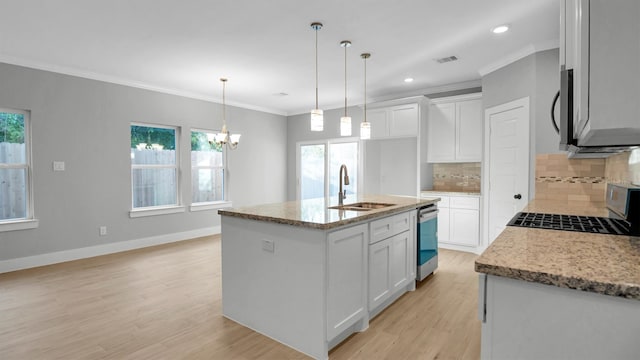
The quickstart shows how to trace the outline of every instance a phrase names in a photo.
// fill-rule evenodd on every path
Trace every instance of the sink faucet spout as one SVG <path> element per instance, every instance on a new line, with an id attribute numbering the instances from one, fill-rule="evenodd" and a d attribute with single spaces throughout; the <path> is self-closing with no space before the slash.
<path id="1" fill-rule="evenodd" d="M 342 164 L 340 168 L 339 175 L 339 192 L 338 197 L 339 201 L 339 205 L 343 205 L 343 202 L 346 197 L 346 190 L 343 190 L 343 178 L 344 180 L 344 185 L 349 185 L 349 179 L 346 165 Z M 343 169 L 344 171 L 344 178 L 343 175 Z"/>

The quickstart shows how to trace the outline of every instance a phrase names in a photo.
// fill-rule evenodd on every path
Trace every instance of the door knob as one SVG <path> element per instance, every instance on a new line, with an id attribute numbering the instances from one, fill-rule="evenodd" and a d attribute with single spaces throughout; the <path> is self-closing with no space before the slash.
<path id="1" fill-rule="evenodd" d="M 517 199 L 518 200 L 522 198 L 521 194 L 516 194 L 515 196 L 514 194 L 514 199 Z"/>

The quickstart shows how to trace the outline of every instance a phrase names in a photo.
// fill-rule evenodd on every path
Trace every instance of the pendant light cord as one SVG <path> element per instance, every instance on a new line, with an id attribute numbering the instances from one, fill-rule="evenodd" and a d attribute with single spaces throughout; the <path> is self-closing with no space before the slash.
<path id="1" fill-rule="evenodd" d="M 347 50 L 348 44 L 345 44 L 344 49 L 345 49 L 344 64 L 344 70 L 345 82 L 344 86 L 345 90 L 345 99 L 344 112 L 344 116 L 347 117 Z"/>
<path id="2" fill-rule="evenodd" d="M 316 84 L 315 93 L 316 107 L 314 108 L 318 109 L 318 31 L 319 29 L 316 25 L 315 30 L 315 66 Z"/>
<path id="3" fill-rule="evenodd" d="M 365 124 L 367 121 L 366 114 L 367 116 L 367 100 L 366 93 L 367 85 L 367 81 L 366 72 L 367 74 L 366 67 L 366 61 L 368 56 L 362 56 L 364 60 L 364 120 Z"/>

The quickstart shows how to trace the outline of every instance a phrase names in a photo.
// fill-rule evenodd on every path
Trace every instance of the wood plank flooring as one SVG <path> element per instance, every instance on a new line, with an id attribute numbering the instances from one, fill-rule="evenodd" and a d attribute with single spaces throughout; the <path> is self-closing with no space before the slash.
<path id="1" fill-rule="evenodd" d="M 4 274 L 0 274 L 0 360 L 48 359 L 309 359 L 302 354 L 222 317 L 221 308 L 220 237 L 214 236 L 166 245 Z M 439 269 L 419 285 L 416 291 L 408 293 L 370 322 L 369 330 L 354 335 L 330 352 L 331 359 L 478 359 L 480 351 L 480 323 L 477 319 L 477 276 L 473 269 L 475 255 L 441 249 Z"/>

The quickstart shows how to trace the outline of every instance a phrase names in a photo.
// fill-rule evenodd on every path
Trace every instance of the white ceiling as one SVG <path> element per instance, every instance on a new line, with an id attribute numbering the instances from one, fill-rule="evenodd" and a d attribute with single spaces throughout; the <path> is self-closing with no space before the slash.
<path id="1" fill-rule="evenodd" d="M 10 63 L 216 101 L 221 98 L 220 77 L 227 77 L 227 103 L 286 115 L 307 112 L 315 105 L 314 45 L 316 36 L 309 24 L 319 20 L 325 27 L 318 32 L 319 52 L 319 102 L 322 109 L 340 108 L 344 102 L 344 49 L 339 46 L 340 40 L 350 40 L 353 44 L 348 50 L 348 96 L 350 105 L 363 102 L 363 60 L 359 57 L 363 51 L 373 54 L 367 62 L 367 84 L 368 100 L 419 94 L 452 88 L 478 85 L 482 74 L 525 54 L 558 46 L 559 32 L 559 5 L 557 0 L 268 0 L 60 0 L 2 0 L 2 20 L 0 24 L 0 62 Z M 512 30 L 500 35 L 490 33 L 491 28 L 504 23 L 510 24 Z M 459 57 L 457 62 L 439 64 L 432 59 L 452 55 Z M 403 82 L 404 77 L 412 77 L 416 80 L 409 85 Z"/>

